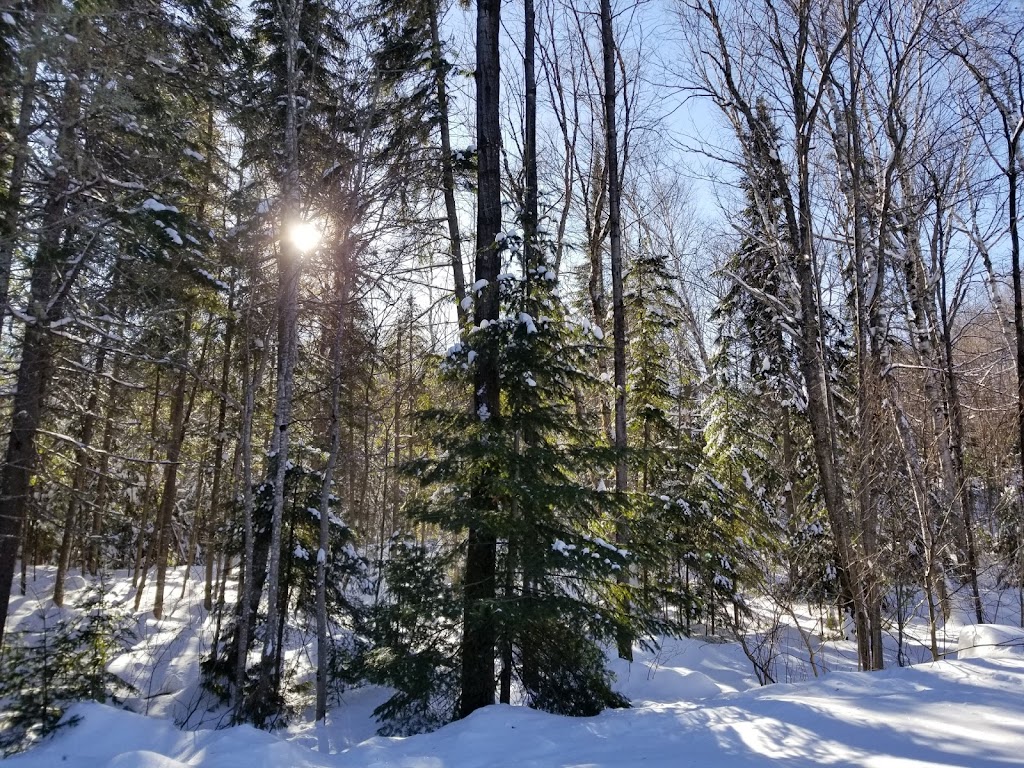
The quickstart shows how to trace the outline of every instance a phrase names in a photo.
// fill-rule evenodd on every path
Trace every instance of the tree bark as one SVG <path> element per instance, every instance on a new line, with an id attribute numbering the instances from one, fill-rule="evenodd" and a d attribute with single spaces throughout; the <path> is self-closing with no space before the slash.
<path id="1" fill-rule="evenodd" d="M 477 94 L 476 120 L 478 145 L 478 192 L 475 279 L 488 281 L 475 304 L 474 322 L 478 327 L 484 320 L 495 321 L 499 315 L 498 276 L 501 262 L 495 239 L 501 227 L 500 151 L 501 143 L 499 108 L 500 68 L 499 50 L 500 0 L 479 0 L 477 14 L 476 78 Z M 494 703 L 494 660 L 496 629 L 492 605 L 496 588 L 496 536 L 485 523 L 469 528 L 464 583 L 464 615 L 463 620 L 460 716 L 465 717 L 481 707 Z M 499 371 L 496 351 L 487 343 L 479 352 L 473 370 L 474 412 L 495 430 L 500 428 L 500 404 Z M 475 508 L 484 509 L 495 502 L 486 497 L 476 499 Z M 473 493 L 482 497 L 484 489 L 475 489 Z"/>
<path id="2" fill-rule="evenodd" d="M 626 325 L 623 284 L 623 259 L 621 239 L 621 202 L 618 148 L 618 134 L 616 124 L 616 98 L 617 92 L 615 66 L 617 49 L 614 36 L 611 0 L 601 0 L 605 143 L 605 160 L 608 197 L 608 220 L 609 252 L 612 288 L 614 409 L 615 489 L 624 510 L 626 503 L 625 495 L 628 491 L 626 384 Z M 631 660 L 633 636 L 628 630 L 620 629 L 617 638 L 617 650 L 620 658 Z M 629 543 L 629 525 L 621 509 L 616 520 L 615 532 L 617 545 L 624 546 Z M 619 572 L 618 581 L 624 585 L 628 583 L 629 573 L 625 569 Z M 621 609 L 628 615 L 631 606 L 625 599 Z"/>
<path id="3" fill-rule="evenodd" d="M 439 0 L 430 0 L 430 24 L 432 64 L 434 72 L 441 146 L 442 184 L 450 242 L 454 287 L 459 325 L 463 326 L 468 320 L 468 314 L 464 304 L 466 296 L 466 285 L 461 245 L 461 239 L 455 195 L 455 182 L 449 122 L 449 104 L 446 85 L 447 65 L 443 58 L 443 52 L 439 34 L 440 14 Z"/>
<path id="4" fill-rule="evenodd" d="M 256 338 L 252 335 L 252 306 L 244 325 L 246 330 L 243 363 L 246 376 L 240 434 L 242 474 L 241 479 L 243 552 L 239 588 L 239 602 L 236 632 L 235 686 L 233 705 L 233 718 L 236 723 L 245 721 L 246 697 L 246 685 L 251 627 L 254 622 L 253 606 L 258 605 L 262 589 L 262 580 L 265 557 L 257 564 L 253 519 L 254 513 L 252 451 L 252 432 L 256 403 L 256 394 L 259 389 L 269 357 L 266 353 L 260 353 L 254 367 L 253 361 Z M 260 590 L 256 589 L 256 573 L 260 574 Z"/>
<path id="5" fill-rule="evenodd" d="M 328 638 L 328 620 L 326 600 L 326 586 L 327 564 L 331 555 L 330 538 L 330 501 L 341 440 L 342 349 L 344 336 L 345 310 L 348 300 L 347 241 L 343 241 L 339 249 L 338 264 L 336 272 L 336 296 L 333 316 L 334 332 L 330 345 L 330 414 L 327 445 L 327 461 L 324 469 L 319 502 L 319 550 L 317 556 L 316 581 L 317 663 L 315 718 L 318 722 L 325 721 L 327 709 L 327 684 L 329 647 Z"/>
<path id="6" fill-rule="evenodd" d="M 100 380 L 105 366 L 106 348 L 101 346 L 97 352 L 94 364 L 92 387 L 82 415 L 77 444 L 74 451 L 76 463 L 58 558 L 52 599 L 55 605 L 62 606 L 64 602 L 64 582 L 71 559 L 72 540 L 81 512 L 81 506 L 86 493 L 86 482 L 89 469 L 89 452 L 92 442 L 100 391 Z"/>
<path id="7" fill-rule="evenodd" d="M 180 455 L 185 435 L 185 405 L 187 382 L 187 370 L 182 359 L 172 397 L 170 417 L 171 434 L 169 435 L 164 468 L 163 490 L 155 522 L 155 532 L 154 559 L 157 570 L 157 580 L 153 611 L 154 617 L 160 620 L 163 616 L 163 602 L 167 568 L 170 530 L 177 496 L 177 485 Z M 140 593 L 144 587 L 146 570 L 144 568 L 139 587 Z M 183 326 L 191 325 L 191 314 L 187 312 Z"/>
<path id="8" fill-rule="evenodd" d="M 276 403 L 274 429 L 271 446 L 274 455 L 271 533 L 267 576 L 268 610 L 257 706 L 266 707 L 278 695 L 279 681 L 275 673 L 276 643 L 282 621 L 280 579 L 284 517 L 286 475 L 289 461 L 290 433 L 294 392 L 294 378 L 298 352 L 298 298 L 303 255 L 287 230 L 301 221 L 301 203 L 299 142 L 301 86 L 302 74 L 299 67 L 300 37 L 303 8 L 302 0 L 288 0 L 277 6 L 277 20 L 282 34 L 285 59 L 285 123 L 282 149 L 283 175 L 281 181 L 284 203 L 278 254 L 277 351 Z"/>
<path id="9" fill-rule="evenodd" d="M 234 285 L 228 303 L 228 318 L 225 324 L 225 336 L 220 381 L 218 412 L 214 442 L 215 449 L 211 493 L 205 536 L 205 567 L 204 606 L 207 611 L 211 610 L 213 605 L 213 570 L 216 546 L 216 533 L 220 518 L 221 481 L 226 437 L 225 431 L 229 388 L 232 369 L 231 358 L 235 330 L 234 307 Z"/>
<path id="10" fill-rule="evenodd" d="M 43 48 L 38 29 L 33 29 L 25 47 L 26 56 L 22 78 L 18 119 L 10 149 L 12 155 L 0 220 L 0 340 L 3 335 L 3 328 L 9 312 L 9 293 L 12 262 L 19 237 L 22 198 L 26 172 L 31 154 L 28 140 L 35 127 L 33 117 L 37 105 L 38 71 Z M 32 21 L 39 25 L 45 14 L 39 12 Z M 44 2 L 39 2 L 40 10 L 43 10 Z"/>

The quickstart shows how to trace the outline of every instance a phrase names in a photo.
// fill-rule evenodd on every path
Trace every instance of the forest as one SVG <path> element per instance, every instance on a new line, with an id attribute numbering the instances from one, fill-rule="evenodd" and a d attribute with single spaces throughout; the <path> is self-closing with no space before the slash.
<path id="1" fill-rule="evenodd" d="M 781 627 L 814 618 L 797 636 L 816 678 L 825 639 L 852 642 L 854 669 L 872 671 L 945 657 L 944 627 L 959 610 L 976 623 L 995 622 L 993 594 L 1024 624 L 1024 336 L 1019 218 L 1024 135 L 1024 8 L 1008 0 L 522 0 L 448 4 L 438 0 L 0 0 L 0 724 L 0 747 L 16 752 L 59 726 L 72 701 L 122 702 L 141 693 L 110 665 L 138 626 L 164 627 L 191 588 L 203 646 L 189 657 L 195 710 L 220 726 L 248 724 L 267 730 L 344 711 L 346 693 L 373 684 L 390 692 L 373 713 L 383 736 L 431 732 L 497 702 L 579 717 L 630 706 L 611 669 L 676 637 L 737 641 L 759 684 L 786 682 L 776 659 Z"/>

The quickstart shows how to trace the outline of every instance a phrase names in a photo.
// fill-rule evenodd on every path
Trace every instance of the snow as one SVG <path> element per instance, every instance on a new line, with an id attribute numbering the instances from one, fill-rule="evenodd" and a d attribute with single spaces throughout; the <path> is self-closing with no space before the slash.
<path id="1" fill-rule="evenodd" d="M 957 659 L 976 659 L 1013 658 L 1024 660 L 1024 628 L 993 624 L 979 624 L 964 626 L 960 632 L 957 648 Z"/>
<path id="2" fill-rule="evenodd" d="M 912 618 L 913 644 L 906 652 L 917 665 L 900 669 L 893 663 L 894 639 L 887 637 L 887 670 L 858 674 L 851 640 L 823 641 L 816 633 L 821 619 L 812 606 L 798 606 L 777 636 L 777 684 L 760 687 L 740 644 L 709 635 L 697 624 L 692 638 L 665 639 L 657 650 L 634 648 L 634 662 L 609 658 L 616 689 L 632 700 L 633 709 L 607 711 L 593 718 L 566 718 L 506 704 L 489 707 L 431 734 L 406 738 L 377 738 L 371 712 L 389 693 L 372 685 L 346 691 L 322 728 L 300 714 L 287 729 L 272 734 L 245 726 L 209 729 L 224 722 L 222 714 L 199 707 L 197 659 L 206 650 L 214 618 L 202 609 L 202 568 L 170 570 L 165 615 L 159 622 L 146 610 L 136 615 L 138 642 L 109 667 L 141 690 L 126 702 L 136 713 L 96 703 L 76 704 L 68 713 L 81 721 L 28 752 L 5 761 L 12 768 L 274 768 L 487 768 L 492 766 L 622 768 L 627 766 L 737 768 L 836 766 L 879 768 L 958 766 L 982 768 L 1020 764 L 1024 748 L 1024 630 L 1009 624 L 1018 621 L 1015 590 L 986 599 L 986 614 L 1006 625 L 960 623 L 965 607 L 956 607 L 950 623 L 940 629 L 940 652 L 959 647 L 959 658 L 932 662 L 921 644 L 928 631 L 917 616 Z M 22 597 L 15 583 L 11 606 L 12 625 L 25 625 L 40 611 L 58 613 L 49 601 L 54 569 L 40 567 Z M 130 573 L 112 573 L 105 590 L 111 604 L 131 604 Z M 76 574 L 68 583 L 70 605 L 89 582 Z M 288 653 L 308 658 L 309 648 L 285 639 Z M 174 723 L 192 717 L 199 730 L 181 730 Z M 751 606 L 766 616 L 771 610 L 763 600 L 751 599 Z M 567 554 L 573 546 L 555 539 L 551 550 Z M 589 540 L 596 548 L 615 547 L 596 535 Z M 816 644 L 816 664 L 810 666 L 805 648 Z M 143 597 L 144 608 L 152 604 L 152 578 Z"/>
<path id="3" fill-rule="evenodd" d="M 576 549 L 575 545 L 569 544 L 560 539 L 556 539 L 552 545 L 551 549 L 564 555 L 568 555 L 569 552 Z"/>
<path id="4" fill-rule="evenodd" d="M 168 211 L 176 214 L 179 210 L 173 206 L 169 206 L 162 203 L 153 198 L 148 198 L 141 204 L 141 209 L 156 212 Z"/>
<path id="5" fill-rule="evenodd" d="M 636 709 L 607 711 L 594 718 L 564 718 L 519 707 L 491 706 L 432 734 L 404 739 L 375 737 L 333 754 L 248 727 L 183 732 L 166 722 L 95 704 L 78 705 L 72 710 L 83 722 L 28 754 L 7 761 L 12 768 L 47 768 L 58 765 L 80 768 L 181 768 L 188 766 L 251 768 L 286 766 L 297 768 L 478 768 L 496 766 L 609 768 L 623 766 L 753 768 L 777 763 L 791 768 L 830 765 L 877 767 L 970 765 L 974 768 L 1018 764 L 1024 741 L 1019 725 L 1024 714 L 1024 660 L 947 661 L 873 674 L 835 673 L 820 681 L 731 692 L 704 670 L 664 668 L 648 678 L 639 663 L 633 688 L 650 696 Z"/>
<path id="6" fill-rule="evenodd" d="M 207 270 L 200 268 L 195 268 L 195 272 L 199 275 L 222 291 L 227 291 L 231 288 L 226 283 L 220 280 Z"/>

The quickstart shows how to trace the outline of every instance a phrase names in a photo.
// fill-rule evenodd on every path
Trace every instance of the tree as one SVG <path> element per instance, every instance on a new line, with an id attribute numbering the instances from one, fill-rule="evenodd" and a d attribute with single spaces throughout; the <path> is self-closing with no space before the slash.
<path id="1" fill-rule="evenodd" d="M 93 318 L 77 308 L 94 307 L 93 283 L 85 278 L 92 272 L 112 278 L 130 259 L 119 255 L 121 248 L 165 273 L 182 273 L 208 285 L 205 254 L 199 237 L 207 231 L 177 205 L 194 191 L 185 172 L 196 138 L 189 112 L 199 101 L 213 97 L 175 86 L 192 78 L 214 75 L 221 63 L 213 45 L 192 21 L 200 19 L 216 30 L 221 11 L 215 6 L 184 4 L 148 11 L 145 30 L 134 24 L 132 13 L 117 15 L 101 30 L 98 18 L 83 7 L 32 18 L 55 33 L 53 48 L 22 47 L 29 83 L 45 55 L 50 77 L 43 91 L 36 85 L 23 94 L 23 108 L 38 110 L 40 123 L 32 129 L 39 138 L 43 160 L 30 177 L 26 167 L 21 183 L 32 189 L 33 221 L 15 211 L 22 189 L 9 190 L 7 220 L 12 228 L 3 241 L 4 252 L 23 256 L 28 277 L 27 291 L 15 312 L 21 327 L 12 427 L 0 478 L 0 621 L 5 621 L 13 571 L 37 459 L 37 437 L 45 416 L 60 328 L 72 322 L 91 326 Z"/>
<path id="2" fill-rule="evenodd" d="M 496 540 L 495 593 L 482 609 L 489 612 L 502 661 L 501 696 L 507 702 L 512 679 L 518 676 L 532 705 L 566 714 L 590 714 L 625 702 L 612 691 L 598 643 L 622 632 L 650 634 L 653 624 L 623 613 L 624 596 L 615 576 L 633 560 L 630 553 L 610 543 L 609 520 L 622 513 L 618 496 L 605 490 L 601 478 L 607 472 L 613 453 L 597 445 L 595 436 L 573 418 L 575 391 L 585 377 L 582 361 L 596 349 L 591 325 L 570 325 L 554 292 L 553 259 L 537 257 L 520 280 L 507 271 L 500 278 L 501 313 L 498 318 L 451 348 L 443 364 L 453 385 L 465 380 L 485 345 L 494 351 L 502 384 L 502 431 L 493 430 L 490 420 L 461 409 L 435 409 L 422 416 L 433 432 L 435 454 L 413 463 L 410 469 L 423 487 L 406 512 L 414 520 L 435 525 L 455 537 L 481 515 L 477 492 L 487 499 L 487 530 Z M 487 684 L 493 697 L 493 677 Z"/>
<path id="3" fill-rule="evenodd" d="M 500 65 L 499 50 L 500 0 L 482 0 L 477 7 L 476 85 L 477 89 L 476 123 L 478 154 L 478 184 L 476 234 L 474 327 L 485 328 L 499 319 L 499 290 L 501 214 L 501 189 L 500 166 L 501 140 L 499 113 Z M 494 701 L 493 679 L 496 632 L 491 603 L 495 595 L 497 534 L 488 523 L 488 512 L 492 507 L 485 481 L 480 477 L 470 491 L 476 515 L 468 521 L 468 536 L 464 583 L 464 610 L 461 655 L 460 715 L 464 717 Z M 478 350 L 473 365 L 473 415 L 481 424 L 486 439 L 499 439 L 503 433 L 498 352 L 493 344 L 482 344 Z"/>
<path id="4" fill-rule="evenodd" d="M 612 291 L 613 338 L 613 381 L 615 389 L 615 417 L 614 444 L 618 455 L 615 472 L 615 488 L 618 495 L 628 492 L 626 390 L 626 320 L 623 290 L 623 260 L 621 238 L 621 200 L 618 146 L 618 133 L 616 127 L 616 55 L 611 0 L 601 0 L 601 15 L 606 165 L 606 174 L 608 193 L 608 228 Z M 632 639 L 624 635 L 618 639 L 618 651 L 621 658 L 632 659 Z M 628 544 L 629 538 L 628 529 L 623 519 L 617 524 L 616 541 L 621 545 Z M 622 579 L 627 579 L 629 574 L 623 574 Z"/>
<path id="5" fill-rule="evenodd" d="M 841 432 L 826 345 L 825 308 L 821 306 L 820 267 L 821 254 L 814 233 L 814 209 L 811 170 L 811 150 L 832 68 L 850 33 L 849 19 L 830 20 L 831 35 L 818 44 L 821 50 L 815 59 L 814 15 L 822 10 L 811 0 L 799 0 L 780 12 L 774 7 L 751 6 L 760 22 L 756 32 L 775 55 L 770 60 L 773 73 L 788 85 L 785 95 L 779 96 L 779 109 L 790 122 L 784 142 L 776 143 L 757 113 L 755 91 L 763 66 L 751 70 L 748 59 L 736 57 L 740 41 L 731 37 L 715 2 L 690 5 L 695 15 L 695 50 L 712 50 L 711 66 L 698 62 L 696 88 L 714 100 L 732 126 L 741 147 L 740 167 L 751 177 L 762 173 L 778 204 L 784 232 L 771 243 L 786 292 L 776 298 L 780 321 L 796 330 L 798 368 L 807 395 L 799 395 L 807 412 L 823 497 L 837 545 L 841 579 L 852 604 L 858 627 L 858 648 L 861 667 L 871 669 L 878 665 L 882 648 L 871 641 L 880 637 L 870 626 L 877 613 L 864 560 L 856 550 L 857 535 L 842 471 Z M 762 198 L 756 207 L 763 219 L 772 208 Z M 763 232 L 771 233 L 776 223 L 766 218 Z M 782 159 L 786 151 L 792 154 L 789 162 Z"/>

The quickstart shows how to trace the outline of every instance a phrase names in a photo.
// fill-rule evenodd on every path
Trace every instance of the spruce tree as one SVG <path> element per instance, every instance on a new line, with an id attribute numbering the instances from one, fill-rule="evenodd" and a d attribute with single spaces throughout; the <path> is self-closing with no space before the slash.
<path id="1" fill-rule="evenodd" d="M 381 722 L 380 735 L 401 736 L 432 731 L 452 720 L 457 709 L 459 692 L 458 633 L 462 604 L 459 593 L 447 576 L 455 566 L 455 551 L 438 541 L 426 547 L 409 535 L 397 534 L 391 540 L 387 558 L 383 565 L 381 595 L 369 619 L 366 633 L 368 641 L 358 670 L 369 682 L 390 687 L 396 692 L 372 713 Z"/>
<path id="2" fill-rule="evenodd" d="M 495 596 L 480 607 L 492 616 L 501 666 L 502 700 L 509 700 L 514 680 L 529 705 L 564 714 L 593 714 L 608 706 L 623 706 L 627 702 L 612 689 L 602 643 L 615 640 L 624 631 L 643 637 L 654 633 L 656 624 L 641 612 L 625 613 L 621 606 L 635 602 L 630 584 L 621 584 L 616 576 L 633 563 L 632 553 L 611 543 L 615 522 L 624 512 L 618 496 L 607 491 L 603 480 L 614 465 L 614 454 L 576 417 L 574 394 L 581 387 L 595 387 L 585 363 L 601 345 L 589 322 L 571 320 L 558 297 L 549 249 L 541 243 L 534 261 L 520 264 L 499 276 L 500 319 L 472 327 L 465 340 L 451 347 L 442 364 L 451 387 L 463 382 L 484 348 L 496 357 L 502 388 L 502 430 L 491 429 L 488 415 L 459 408 L 433 409 L 422 414 L 422 422 L 431 434 L 434 452 L 409 466 L 423 489 L 409 501 L 407 513 L 412 520 L 436 526 L 449 536 L 460 536 L 468 526 L 483 519 L 497 544 Z M 521 244 L 516 233 L 499 236 L 508 264 L 518 257 Z M 481 496 L 488 502 L 486 511 L 475 506 Z"/>
<path id="3" fill-rule="evenodd" d="M 0 722 L 3 726 L 0 747 L 5 756 L 25 750 L 62 728 L 74 725 L 78 720 L 63 717 L 69 705 L 81 701 L 120 704 L 125 697 L 136 692 L 130 684 L 107 669 L 116 656 L 129 650 L 135 642 L 134 620 L 121 609 L 106 603 L 106 583 L 100 582 L 86 593 L 68 617 L 52 617 L 45 608 L 39 612 L 40 628 L 36 631 L 21 633 L 10 639 L 0 659 Z"/>

